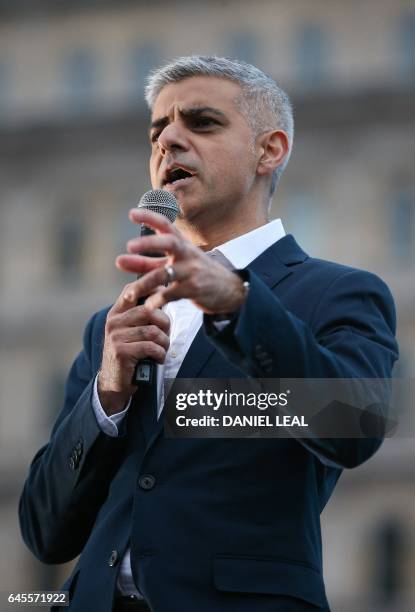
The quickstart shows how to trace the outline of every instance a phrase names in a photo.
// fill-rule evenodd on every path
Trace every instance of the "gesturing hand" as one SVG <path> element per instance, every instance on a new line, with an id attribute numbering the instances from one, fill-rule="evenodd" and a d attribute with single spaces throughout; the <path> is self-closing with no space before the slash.
<path id="1" fill-rule="evenodd" d="M 117 257 L 116 266 L 122 270 L 143 275 L 138 280 L 130 284 L 128 288 L 129 298 L 133 301 L 141 295 L 149 295 L 144 305 L 151 309 L 161 308 L 166 303 L 183 298 L 191 299 L 200 309 L 209 314 L 231 313 L 237 310 L 242 304 L 245 298 L 245 290 L 242 280 L 235 274 L 210 258 L 200 249 L 185 239 L 175 227 L 163 216 L 146 210 L 132 209 L 129 218 L 137 224 L 143 223 L 156 231 L 155 235 L 136 238 L 128 242 L 127 247 L 129 254 Z M 164 252 L 167 257 L 151 258 L 139 253 Z M 162 285 L 171 280 L 167 287 Z M 170 273 L 166 272 L 166 266 Z"/>

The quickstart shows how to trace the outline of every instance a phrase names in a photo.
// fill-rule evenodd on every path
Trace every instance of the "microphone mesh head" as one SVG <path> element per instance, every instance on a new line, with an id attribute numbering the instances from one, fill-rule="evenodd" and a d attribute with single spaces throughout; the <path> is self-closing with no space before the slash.
<path id="1" fill-rule="evenodd" d="M 138 208 L 143 208 L 160 214 L 168 218 L 173 223 L 178 215 L 179 207 L 175 196 L 171 193 L 162 189 L 148 190 L 141 198 L 138 204 Z"/>

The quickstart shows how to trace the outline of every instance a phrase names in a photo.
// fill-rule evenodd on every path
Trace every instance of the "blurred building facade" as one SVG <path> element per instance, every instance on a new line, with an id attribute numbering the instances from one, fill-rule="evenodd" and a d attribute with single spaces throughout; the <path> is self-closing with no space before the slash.
<path id="1" fill-rule="evenodd" d="M 63 383 L 70 364 L 80 349 L 83 328 L 91 313 L 112 302 L 129 278 L 115 269 L 114 259 L 135 232 L 126 215 L 149 185 L 148 173 L 147 112 L 143 100 L 143 83 L 148 70 L 173 57 L 194 53 L 225 55 L 251 61 L 272 75 L 292 96 L 296 121 L 294 154 L 275 198 L 271 216 L 281 216 L 285 226 L 310 254 L 375 271 L 389 284 L 397 302 L 401 359 L 397 374 L 410 378 L 415 370 L 415 179 L 413 169 L 415 154 L 415 2 L 407 0 L 333 0 L 260 0 L 254 5 L 248 1 L 109 2 L 40 2 L 0 2 L 0 306 L 0 363 L 1 533 L 8 554 L 0 561 L 0 590 L 57 587 L 68 568 L 48 568 L 35 561 L 21 543 L 17 525 L 16 502 L 32 456 L 45 440 L 61 405 Z M 388 440 L 370 463 L 344 475 L 323 516 L 326 582 L 334 612 L 345 610 L 413 610 L 415 603 L 415 450 L 412 438 Z"/>

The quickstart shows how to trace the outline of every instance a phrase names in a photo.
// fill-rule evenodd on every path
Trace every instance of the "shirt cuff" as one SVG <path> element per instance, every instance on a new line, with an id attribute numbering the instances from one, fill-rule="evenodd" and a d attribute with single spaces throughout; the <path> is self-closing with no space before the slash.
<path id="1" fill-rule="evenodd" d="M 103 432 L 111 437 L 118 437 L 119 433 L 118 426 L 120 425 L 127 413 L 131 403 L 131 398 L 123 411 L 114 414 L 110 416 L 107 415 L 101 405 L 99 398 L 97 386 L 98 380 L 98 374 L 95 378 L 92 399 L 92 406 L 99 426 Z"/>
<path id="2" fill-rule="evenodd" d="M 239 316 L 242 306 L 232 313 L 204 315 L 204 321 L 214 332 L 219 333 L 226 329 L 231 323 L 235 323 Z M 232 271 L 242 280 L 246 298 L 248 294 L 250 286 L 250 275 L 248 269 L 233 269 Z"/>

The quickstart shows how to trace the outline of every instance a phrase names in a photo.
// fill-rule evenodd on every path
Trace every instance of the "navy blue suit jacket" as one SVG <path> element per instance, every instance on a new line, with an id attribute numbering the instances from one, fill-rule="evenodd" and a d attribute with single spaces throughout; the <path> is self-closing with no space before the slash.
<path id="1" fill-rule="evenodd" d="M 380 447 L 381 439 L 321 439 L 311 444 L 295 439 L 170 439 L 163 437 L 163 423 L 154 421 L 156 410 L 145 391 L 138 389 L 120 437 L 112 438 L 100 431 L 91 406 L 93 381 L 101 362 L 106 309 L 94 315 L 86 327 L 83 350 L 74 363 L 67 380 L 65 401 L 48 442 L 35 456 L 20 500 L 20 522 L 24 540 L 36 556 L 45 563 L 62 563 L 81 556 L 65 587 L 71 591 L 71 612 L 91 610 L 111 611 L 120 559 L 130 545 L 134 580 L 154 612 L 186 611 L 191 612 L 328 610 L 322 574 L 320 515 L 344 467 L 355 467 L 367 459 Z M 236 320 L 221 332 L 213 332 L 207 316 L 179 371 L 179 377 L 230 378 L 243 376 L 286 378 L 372 377 L 389 378 L 396 355 L 394 302 L 386 285 L 371 273 L 308 257 L 289 234 L 270 247 L 250 265 L 250 292 Z M 143 487 L 142 475 L 152 475 L 151 486 Z"/>

